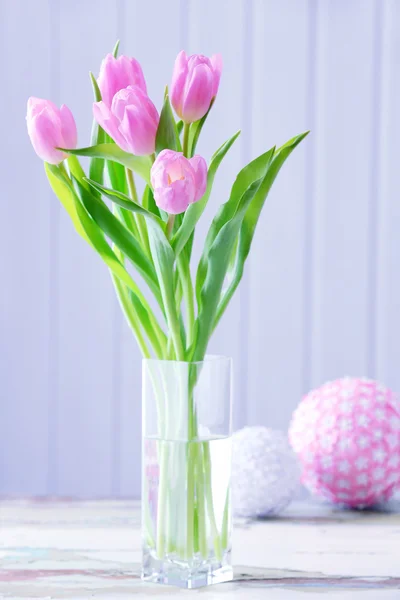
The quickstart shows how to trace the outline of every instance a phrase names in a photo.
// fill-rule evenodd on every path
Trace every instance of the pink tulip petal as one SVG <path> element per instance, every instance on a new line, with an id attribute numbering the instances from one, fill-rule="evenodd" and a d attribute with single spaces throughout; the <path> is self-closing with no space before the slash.
<path id="1" fill-rule="evenodd" d="M 211 60 L 207 57 L 203 55 L 199 54 L 195 55 L 191 55 L 188 60 L 188 70 L 190 71 L 194 69 L 197 65 L 203 64 L 207 65 L 210 69 L 212 69 L 212 65 Z"/>
<path id="2" fill-rule="evenodd" d="M 182 96 L 188 71 L 187 62 L 187 57 L 185 51 L 182 50 L 178 55 L 175 61 L 171 84 L 169 90 L 171 103 L 178 115 L 182 118 Z"/>
<path id="3" fill-rule="evenodd" d="M 158 156 L 151 169 L 151 182 L 154 189 L 155 199 L 158 206 L 170 214 L 179 214 L 185 211 L 189 205 L 195 201 L 198 195 L 196 176 L 198 181 L 199 186 L 203 186 L 205 160 L 198 156 L 195 157 L 190 161 L 180 153 L 169 150 L 164 150 Z"/>
<path id="4" fill-rule="evenodd" d="M 158 154 L 156 162 L 154 165 L 157 163 L 162 164 L 167 162 L 165 161 L 171 161 L 178 160 L 183 156 L 182 152 L 178 152 L 168 149 L 164 149 Z"/>
<path id="5" fill-rule="evenodd" d="M 106 105 L 110 106 L 118 84 L 116 70 L 115 72 L 114 63 L 115 60 L 112 54 L 107 54 L 103 60 L 100 69 L 100 73 L 97 81 L 98 83 L 102 98 Z"/>
<path id="6" fill-rule="evenodd" d="M 212 98 L 217 94 L 222 70 L 222 59 L 220 54 L 213 55 L 211 59 L 203 55 L 197 54 L 187 57 L 183 50 L 178 55 L 175 62 L 170 90 L 170 94 L 171 102 L 178 116 L 186 123 L 190 123 L 200 119 L 205 115 L 209 108 Z"/>
<path id="7" fill-rule="evenodd" d="M 213 97 L 217 95 L 218 90 L 222 71 L 223 65 L 222 57 L 221 54 L 216 54 L 211 57 L 211 63 L 213 68 L 214 76 L 214 80 Z"/>
<path id="8" fill-rule="evenodd" d="M 62 147 L 74 149 L 77 144 L 77 130 L 75 121 L 72 113 L 66 105 L 62 105 L 60 109 L 61 129 L 61 134 L 63 141 Z"/>
<path id="9" fill-rule="evenodd" d="M 160 118 L 157 110 L 155 106 L 149 97 L 141 92 L 140 95 L 142 96 L 141 105 L 142 103 L 142 108 L 147 114 L 152 121 L 157 130 L 158 127 Z"/>
<path id="10" fill-rule="evenodd" d="M 190 190 L 188 190 L 188 185 L 186 181 L 177 181 L 167 187 L 159 188 L 154 189 L 154 196 L 157 206 L 169 214 L 179 214 L 185 211 L 189 207 Z"/>
<path id="11" fill-rule="evenodd" d="M 111 107 L 111 111 L 114 116 L 119 120 L 117 121 L 121 121 L 124 117 L 126 106 L 135 101 L 131 98 L 132 94 L 130 90 L 127 88 L 117 92 L 113 99 Z"/>
<path id="12" fill-rule="evenodd" d="M 205 159 L 199 155 L 194 155 L 189 161 L 194 170 L 195 176 L 196 193 L 194 198 L 194 202 L 200 200 L 203 196 L 206 190 L 207 184 L 207 165 Z"/>
<path id="13" fill-rule="evenodd" d="M 116 116 L 118 120 L 122 121 L 124 117 L 126 106 L 134 106 L 140 109 L 141 114 L 152 120 L 156 128 L 158 127 L 159 117 L 157 110 L 148 96 L 139 88 L 132 86 L 128 86 L 128 87 L 118 92 L 114 97 L 111 108 L 111 112 Z"/>
<path id="14" fill-rule="evenodd" d="M 120 78 L 121 86 L 120 90 L 130 85 L 138 87 L 147 95 L 147 89 L 145 80 L 143 72 L 140 63 L 134 58 L 129 58 L 123 55 L 118 58 Z"/>
<path id="15" fill-rule="evenodd" d="M 140 88 L 144 93 L 147 93 L 145 80 L 142 69 L 139 63 L 136 59 L 127 57 L 122 55 L 117 60 L 112 54 L 108 54 L 103 60 L 100 69 L 100 73 L 98 79 L 98 83 L 102 96 L 102 100 L 110 107 L 116 93 L 130 85 Z"/>
<path id="16" fill-rule="evenodd" d="M 54 113 L 58 114 L 58 108 L 54 103 L 49 100 L 42 99 L 34 97 L 29 97 L 27 105 L 27 117 L 28 119 L 38 114 L 45 108 L 51 109 Z"/>
<path id="17" fill-rule="evenodd" d="M 174 205 L 174 192 L 172 188 L 168 186 L 164 187 L 163 186 L 159 188 L 154 188 L 154 198 L 157 206 L 161 209 L 171 214 L 178 214 L 171 211 L 170 213 L 171 209 Z"/>
<path id="18" fill-rule="evenodd" d="M 140 107 L 132 105 L 126 106 L 124 117 L 119 127 L 120 132 L 126 141 L 132 153 L 138 156 L 154 154 L 155 148 L 155 141 L 157 126 L 148 114 L 142 111 Z"/>
<path id="19" fill-rule="evenodd" d="M 32 144 L 37 154 L 45 161 L 52 164 L 59 164 L 67 155 L 55 148 L 67 146 L 71 148 L 76 147 L 76 127 L 73 115 L 69 109 L 64 105 L 59 109 L 50 101 L 33 97 L 28 100 L 26 120 L 28 131 Z"/>
<path id="20" fill-rule="evenodd" d="M 94 117 L 96 121 L 116 143 L 119 146 L 124 150 L 128 152 L 131 150 L 124 139 L 119 130 L 119 120 L 113 115 L 108 107 L 103 101 L 93 104 L 93 111 Z"/>
<path id="21" fill-rule="evenodd" d="M 182 117 L 185 122 L 193 122 L 202 118 L 209 108 L 213 94 L 213 74 L 210 68 L 204 64 L 199 64 L 194 68 L 186 82 L 183 96 Z"/>
<path id="22" fill-rule="evenodd" d="M 167 149 L 165 149 L 159 153 L 156 160 L 151 169 L 151 183 L 153 188 L 160 187 L 164 187 L 169 185 L 169 177 L 168 168 L 174 161 L 178 161 L 183 155 L 174 151 Z"/>
<path id="23" fill-rule="evenodd" d="M 63 161 L 66 155 L 60 151 L 54 149 L 60 145 L 60 132 L 57 128 L 53 120 L 49 118 L 46 110 L 44 110 L 39 114 L 38 114 L 28 121 L 28 132 L 34 149 L 41 159 L 51 164 L 58 164 Z"/>

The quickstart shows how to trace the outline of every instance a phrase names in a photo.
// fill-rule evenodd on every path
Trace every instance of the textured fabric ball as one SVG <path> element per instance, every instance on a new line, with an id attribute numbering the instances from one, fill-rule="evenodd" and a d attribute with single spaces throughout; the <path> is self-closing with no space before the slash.
<path id="1" fill-rule="evenodd" d="M 392 391 L 376 381 L 346 377 L 326 384 L 305 396 L 293 416 L 289 432 L 290 441 L 302 464 L 302 481 L 311 492 L 335 503 L 345 504 L 350 507 L 359 507 L 368 506 L 388 499 L 400 484 L 400 405 L 398 399 Z"/>
<path id="2" fill-rule="evenodd" d="M 273 515 L 278 513 L 285 508 L 292 498 L 299 485 L 300 475 L 300 469 L 298 461 L 288 442 L 287 437 L 280 432 L 260 426 L 246 427 L 233 435 L 232 458 L 232 499 L 233 511 L 236 515 L 250 517 Z"/>

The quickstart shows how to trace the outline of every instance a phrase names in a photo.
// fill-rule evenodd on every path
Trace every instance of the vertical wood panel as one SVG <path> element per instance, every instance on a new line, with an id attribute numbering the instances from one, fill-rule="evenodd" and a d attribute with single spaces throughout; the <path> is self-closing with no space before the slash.
<path id="1" fill-rule="evenodd" d="M 286 427 L 291 413 L 301 397 L 303 381 L 302 362 L 304 343 L 303 319 L 304 309 L 304 255 L 307 226 L 305 219 L 307 201 L 305 187 L 307 145 L 313 143 L 312 134 L 292 154 L 276 180 L 264 207 L 255 236 L 249 261 L 251 290 L 249 312 L 248 363 L 248 404 L 247 419 L 250 424 L 263 424 L 274 427 Z M 256 0 L 254 20 L 254 88 L 252 109 L 253 115 L 253 156 L 257 156 L 275 144 L 280 145 L 295 135 L 310 128 L 308 105 L 310 28 L 309 3 L 305 1 L 285 0 L 280 2 Z"/>
<path id="2" fill-rule="evenodd" d="M 113 369 L 115 297 L 107 267 L 88 245 L 76 234 L 66 213 L 60 210 L 59 269 L 59 367 L 57 449 L 58 455 L 56 490 L 59 494 L 86 496 L 103 496 L 112 494 L 112 435 L 114 403 Z M 83 146 L 90 144 L 93 96 L 88 73 L 90 69 L 97 76 L 102 57 L 111 50 L 116 40 L 117 26 L 117 14 L 116 5 L 105 0 L 89 0 L 82 3 L 75 0 L 68 3 L 60 2 L 60 78 L 59 101 L 68 104 L 75 116 L 78 127 L 79 144 Z"/>
<path id="3" fill-rule="evenodd" d="M 368 370 L 369 275 L 368 250 L 370 227 L 369 217 L 371 197 L 370 176 L 372 150 L 374 49 L 374 29 L 375 5 L 372 0 L 330 1 L 318 3 L 317 92 L 316 138 L 316 181 L 315 196 L 316 200 L 314 260 L 315 283 L 314 292 L 314 316 L 312 364 L 312 381 L 315 386 L 326 380 L 347 374 L 364 376 Z"/>
<path id="4" fill-rule="evenodd" d="M 400 177 L 398 143 L 400 132 L 400 5 L 396 0 L 385 0 L 383 8 L 383 58 L 381 106 L 381 133 L 379 143 L 380 155 L 377 187 L 379 204 L 378 223 L 378 276 L 376 284 L 378 293 L 377 300 L 377 377 L 400 393 L 400 371 L 399 367 L 400 345 L 400 320 L 399 315 L 400 299 L 399 270 L 400 262 Z"/>
<path id="5" fill-rule="evenodd" d="M 122 52 L 142 61 L 150 95 L 160 109 L 165 84 L 169 84 L 175 57 L 180 49 L 207 54 L 222 52 L 225 65 L 218 98 L 197 148 L 206 158 L 240 127 L 243 133 L 221 165 L 210 203 L 196 233 L 194 257 L 198 259 L 211 218 L 226 199 L 239 168 L 267 148 L 311 127 L 311 135 L 290 157 L 273 188 L 258 227 L 244 280 L 212 341 L 209 351 L 233 355 L 235 371 L 235 426 L 258 423 L 285 428 L 295 405 L 307 387 L 344 374 L 375 375 L 399 391 L 400 288 L 398 282 L 400 213 L 400 181 L 397 146 L 400 130 L 400 8 L 398 0 L 171 0 L 63 1 L 59 0 L 4 0 L 0 5 L 2 86 L 3 138 L 8 141 L 2 164 L 3 229 L 0 238 L 0 380 L 0 493 L 33 494 L 53 493 L 83 496 L 140 495 L 141 356 L 120 312 L 106 266 L 78 236 L 49 188 L 41 164 L 31 148 L 24 119 L 29 94 L 67 104 L 76 115 L 81 146 L 90 141 L 92 93 L 87 71 L 97 74 L 101 59 L 120 36 Z"/>
<path id="6" fill-rule="evenodd" d="M 0 21 L 2 89 L 0 97 L 3 118 L 2 137 L 8 148 L 3 151 L 1 165 L 2 195 L 2 230 L 0 238 L 0 276 L 1 280 L 0 309 L 0 492 L 14 494 L 45 494 L 47 490 L 48 451 L 49 355 L 50 323 L 49 314 L 50 285 L 49 190 L 40 160 L 35 155 L 26 132 L 26 103 L 29 96 L 48 97 L 51 93 L 50 70 L 50 25 L 48 0 L 39 0 L 33 3 L 16 0 L 12 2 L 2 2 L 0 8 Z"/>
<path id="7" fill-rule="evenodd" d="M 245 22 L 245 12 L 251 9 L 251 4 L 238 0 L 221 0 L 217 2 L 206 0 L 202 2 L 192 1 L 189 5 L 188 18 L 189 24 L 187 53 L 201 53 L 209 56 L 218 52 L 222 54 L 224 64 L 218 97 L 203 130 L 197 149 L 208 161 L 218 147 L 244 125 L 243 112 L 243 87 L 245 80 L 244 41 L 246 33 Z M 246 351 L 242 344 L 242 317 L 244 309 L 243 300 L 245 293 L 243 285 L 235 295 L 210 343 L 209 353 L 232 355 L 234 368 L 234 422 L 237 427 L 241 419 L 241 407 L 245 400 L 241 384 L 241 370 Z M 193 255 L 196 262 L 200 255 L 208 228 L 220 205 L 228 199 L 230 190 L 237 173 L 243 165 L 245 156 L 243 141 L 239 137 L 219 168 L 208 205 L 196 229 Z"/>
<path id="8" fill-rule="evenodd" d="M 125 3 L 125 18 L 121 32 L 121 52 L 138 59 L 143 67 L 149 94 L 159 111 L 161 111 L 165 86 L 170 82 L 174 60 L 180 49 L 181 29 L 181 3 L 177 0 L 161 3 L 156 0 L 144 2 L 140 0 L 130 0 Z M 121 325 L 121 358 L 120 369 L 121 405 L 119 471 L 119 493 L 123 496 L 140 496 L 141 446 L 141 355 L 132 333 L 124 321 Z"/>

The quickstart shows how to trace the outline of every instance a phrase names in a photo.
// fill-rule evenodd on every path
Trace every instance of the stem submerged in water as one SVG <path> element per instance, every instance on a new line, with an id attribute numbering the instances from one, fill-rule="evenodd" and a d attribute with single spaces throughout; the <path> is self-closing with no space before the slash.
<path id="1" fill-rule="evenodd" d="M 195 394 L 195 389 L 200 372 L 198 364 L 184 365 L 177 363 L 178 371 L 174 379 L 175 383 L 171 390 L 166 389 L 167 385 L 163 386 L 164 405 L 165 409 L 171 400 L 171 410 L 165 410 L 165 419 L 162 424 L 163 438 L 159 443 L 159 478 L 156 543 L 157 558 L 161 560 L 167 555 L 176 555 L 190 564 L 195 565 L 199 558 L 206 561 L 211 552 L 217 560 L 222 561 L 224 550 L 228 547 L 229 525 L 229 492 L 227 492 L 223 522 L 218 524 L 215 516 L 210 441 L 200 441 L 199 436 Z M 187 421 L 180 420 L 178 416 L 186 412 Z M 181 445 L 179 449 L 174 447 L 175 443 Z M 209 544 L 213 544 L 214 550 L 213 554 Z M 169 398 L 169 394 L 174 394 L 174 398 Z"/>

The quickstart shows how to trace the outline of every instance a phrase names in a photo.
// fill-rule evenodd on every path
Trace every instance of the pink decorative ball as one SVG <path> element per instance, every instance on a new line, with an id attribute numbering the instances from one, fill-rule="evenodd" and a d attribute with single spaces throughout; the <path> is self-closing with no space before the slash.
<path id="1" fill-rule="evenodd" d="M 294 413 L 289 432 L 290 443 L 299 457 L 302 464 L 302 481 L 311 492 L 335 503 L 344 504 L 350 507 L 359 507 L 368 506 L 388 499 L 400 485 L 400 404 L 397 396 L 389 389 L 373 380 L 346 377 L 326 384 L 306 395 Z"/>

